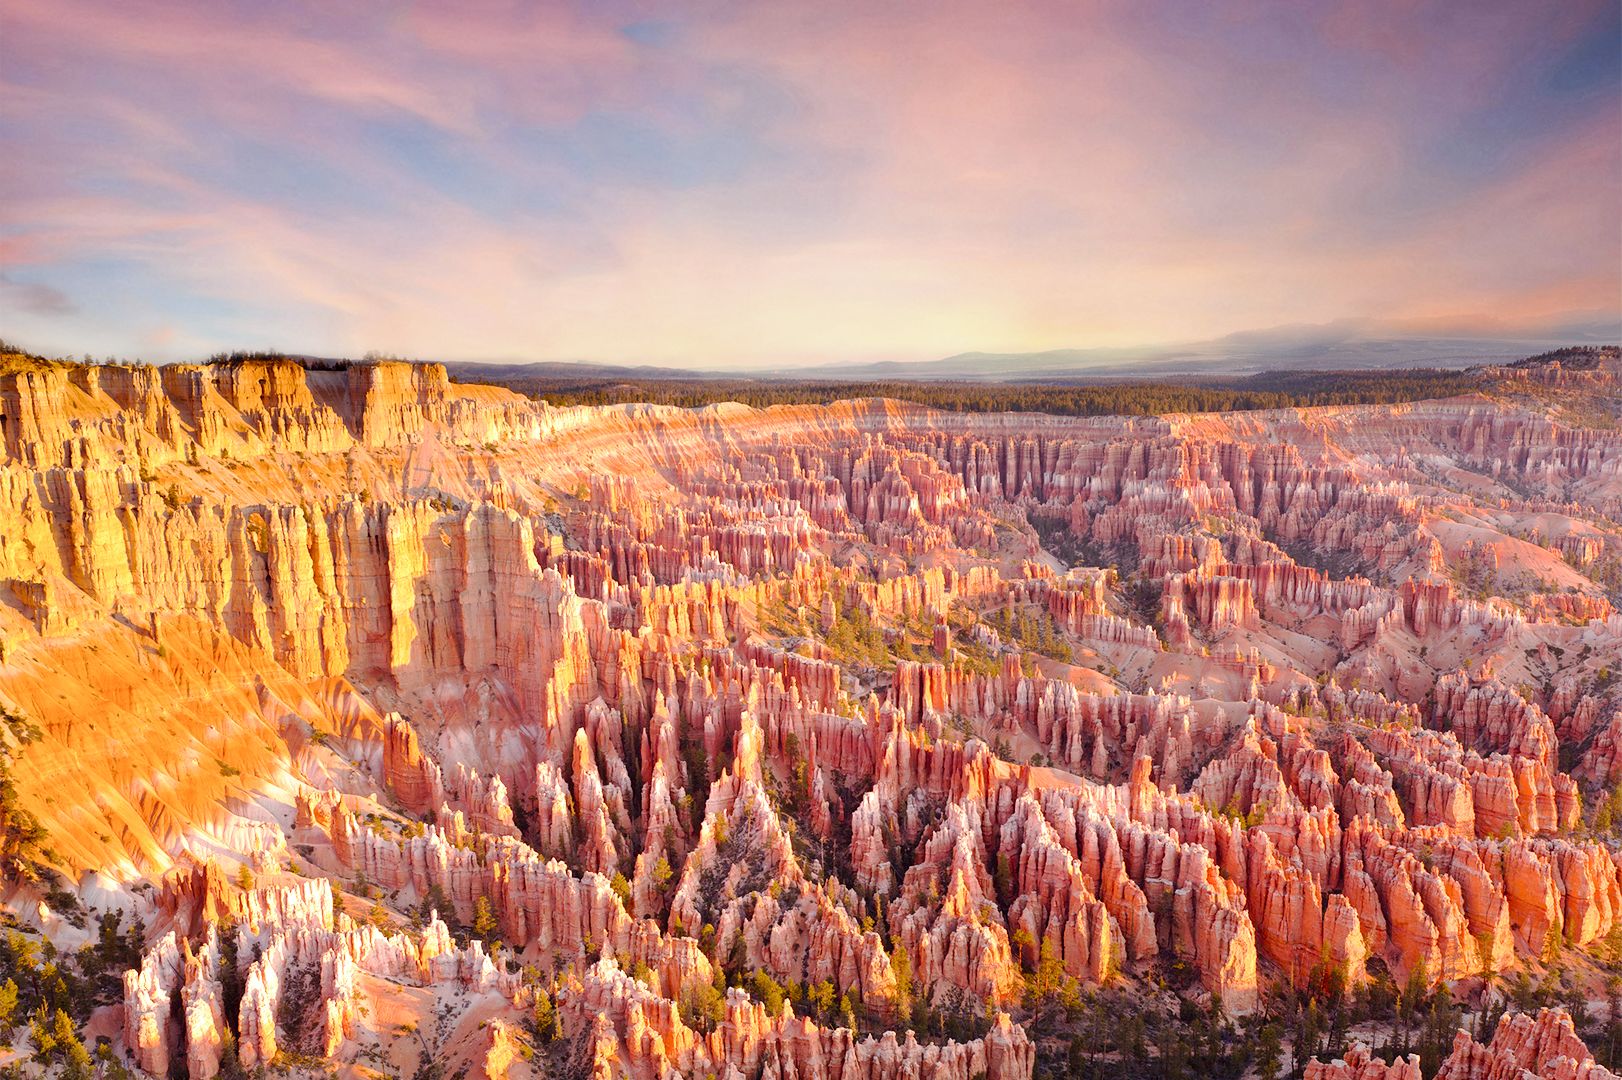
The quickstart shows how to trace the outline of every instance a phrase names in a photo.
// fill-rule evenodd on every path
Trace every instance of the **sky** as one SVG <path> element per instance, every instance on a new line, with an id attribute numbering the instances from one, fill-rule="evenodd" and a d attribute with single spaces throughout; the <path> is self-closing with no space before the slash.
<path id="1" fill-rule="evenodd" d="M 797 365 L 1191 341 L 1263 328 L 1363 320 L 1389 334 L 1548 337 L 1576 319 L 1622 325 L 1622 25 L 1616 0 L 1367 0 L 798 3 L 313 3 L 0 0 L 0 334 L 36 352 L 173 360 L 242 347 L 341 357 L 374 351 L 427 359 L 561 360 L 791 371 Z"/>

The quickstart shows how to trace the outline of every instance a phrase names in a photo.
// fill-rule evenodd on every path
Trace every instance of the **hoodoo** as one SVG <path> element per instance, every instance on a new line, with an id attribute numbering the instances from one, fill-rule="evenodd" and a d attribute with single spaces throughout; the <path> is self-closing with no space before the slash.
<path id="1" fill-rule="evenodd" d="M 1560 370 L 1485 372 L 1483 394 L 1418 402 L 1133 419 L 945 412 L 885 399 L 768 408 L 550 405 L 495 386 L 459 385 L 438 365 L 247 360 L 162 368 L 68 364 L 8 353 L 0 367 L 0 732 L 6 769 L 0 815 L 9 971 L 20 997 L 12 1053 L 48 1062 L 84 1031 L 107 1063 L 196 1080 L 329 1062 L 345 1075 L 1024 1080 L 1103 1060 L 1170 1065 L 1186 1045 L 1138 1046 L 1147 1016 L 1257 1064 L 1279 1049 L 1312 1080 L 1595 1080 L 1603 1010 L 1557 1008 L 1602 995 L 1622 939 L 1621 798 L 1622 434 L 1563 412 Z M 1618 360 L 1604 352 L 1596 368 L 1569 372 L 1587 402 L 1618 402 Z"/>

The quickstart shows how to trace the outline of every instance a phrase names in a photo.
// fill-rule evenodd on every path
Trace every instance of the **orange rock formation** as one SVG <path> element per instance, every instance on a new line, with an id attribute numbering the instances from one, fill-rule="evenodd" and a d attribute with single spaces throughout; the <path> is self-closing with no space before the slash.
<path id="1" fill-rule="evenodd" d="M 775 409 L 555 408 L 496 388 L 457 386 L 439 366 L 365 362 L 329 372 L 278 360 L 151 368 L 15 362 L 0 369 L 0 702 L 16 800 L 50 839 L 26 857 L 97 901 L 144 917 L 146 955 L 125 977 L 121 1050 L 145 1072 L 214 1076 L 228 1053 L 250 1066 L 290 1049 L 353 1062 L 365 1039 L 523 1076 L 523 1020 L 540 995 L 556 1004 L 573 1060 L 591 1076 L 1030 1077 L 1037 1050 L 1022 1026 L 1024 977 L 1047 964 L 1086 986 L 1184 961 L 1230 1012 L 1250 1011 L 1270 975 L 1305 985 L 1327 964 L 1360 982 L 1372 967 L 1451 980 L 1537 961 L 1552 942 L 1585 950 L 1622 921 L 1622 854 L 1588 829 L 1580 789 L 1622 774 L 1622 725 L 1611 675 L 1622 658 L 1622 624 L 1606 597 L 1622 547 L 1622 436 L 1487 398 L 1215 416 L 1086 419 L 937 413 L 889 400 Z M 1582 1078 L 1598 1071 L 1562 1019 L 1510 1017 L 1488 1047 L 1460 1038 L 1445 1076 Z M 423 1051 L 398 1033 L 449 1002 L 477 1033 Z M 1316 1080 L 1419 1074 L 1355 1055 L 1307 1071 Z M 945 1040 L 914 1020 L 930 1011 L 973 1022 L 970 1036 Z M 1451 571 L 1490 549 L 1495 587 L 1463 584 Z M 758 1000 L 755 973 L 793 991 L 781 1013 Z M 22 912 L 41 887 L 14 881 L 6 904 Z M 716 1014 L 692 1003 L 731 977 Z M 827 984 L 849 1012 L 801 991 Z"/>

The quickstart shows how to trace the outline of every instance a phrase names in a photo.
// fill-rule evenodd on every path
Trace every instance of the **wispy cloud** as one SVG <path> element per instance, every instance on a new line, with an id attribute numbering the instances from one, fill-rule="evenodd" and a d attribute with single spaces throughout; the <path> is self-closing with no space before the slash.
<path id="1" fill-rule="evenodd" d="M 574 358 L 723 365 L 1167 341 L 1275 324 L 1372 318 L 1394 323 L 1533 327 L 1573 311 L 1616 312 L 1622 287 L 1622 122 L 1614 3 L 1293 3 L 715 4 L 684 11 L 630 4 L 430 3 L 396 7 L 13 0 L 0 13 L 8 54 L 0 121 L 10 152 L 0 171 L 0 311 L 10 334 L 45 349 L 182 353 L 264 342 L 327 354 L 385 348 L 424 356 Z"/>
<path id="2" fill-rule="evenodd" d="M 30 314 L 49 317 L 70 316 L 77 312 L 77 308 L 64 292 L 45 283 L 15 281 L 7 274 L 0 274 L 0 295 L 6 305 Z"/>

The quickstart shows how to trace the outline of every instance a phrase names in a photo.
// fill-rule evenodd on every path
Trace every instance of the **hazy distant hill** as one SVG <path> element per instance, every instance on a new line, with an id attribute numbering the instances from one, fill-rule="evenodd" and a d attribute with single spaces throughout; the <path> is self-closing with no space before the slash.
<path id="1" fill-rule="evenodd" d="M 1607 318 L 1575 318 L 1549 328 L 1549 337 L 1403 336 L 1387 326 L 1352 320 L 1313 326 L 1290 326 L 1238 333 L 1205 342 L 1158 346 L 1064 349 L 1023 353 L 969 351 L 933 361 L 832 363 L 789 368 L 779 365 L 725 370 L 560 362 L 473 364 L 449 364 L 452 370 L 477 367 L 483 379 L 503 375 L 565 379 L 623 378 L 629 380 L 762 377 L 854 381 L 913 380 L 1064 380 L 1163 379 L 1187 376 L 1240 376 L 1275 370 L 1330 371 L 1418 368 L 1459 368 L 1510 362 L 1564 345 L 1617 342 L 1622 328 Z"/>
<path id="2" fill-rule="evenodd" d="M 830 366 L 796 373 L 806 377 L 909 379 L 982 379 L 1001 380 L 1043 378 L 1162 378 L 1185 375 L 1241 375 L 1281 369 L 1316 370 L 1375 370 L 1409 368 L 1459 368 L 1509 362 L 1566 344 L 1604 338 L 1482 340 L 1458 338 L 1286 341 L 1248 335 L 1237 335 L 1211 342 L 1162 348 L 1057 350 L 1033 353 L 966 352 L 937 361 Z"/>

